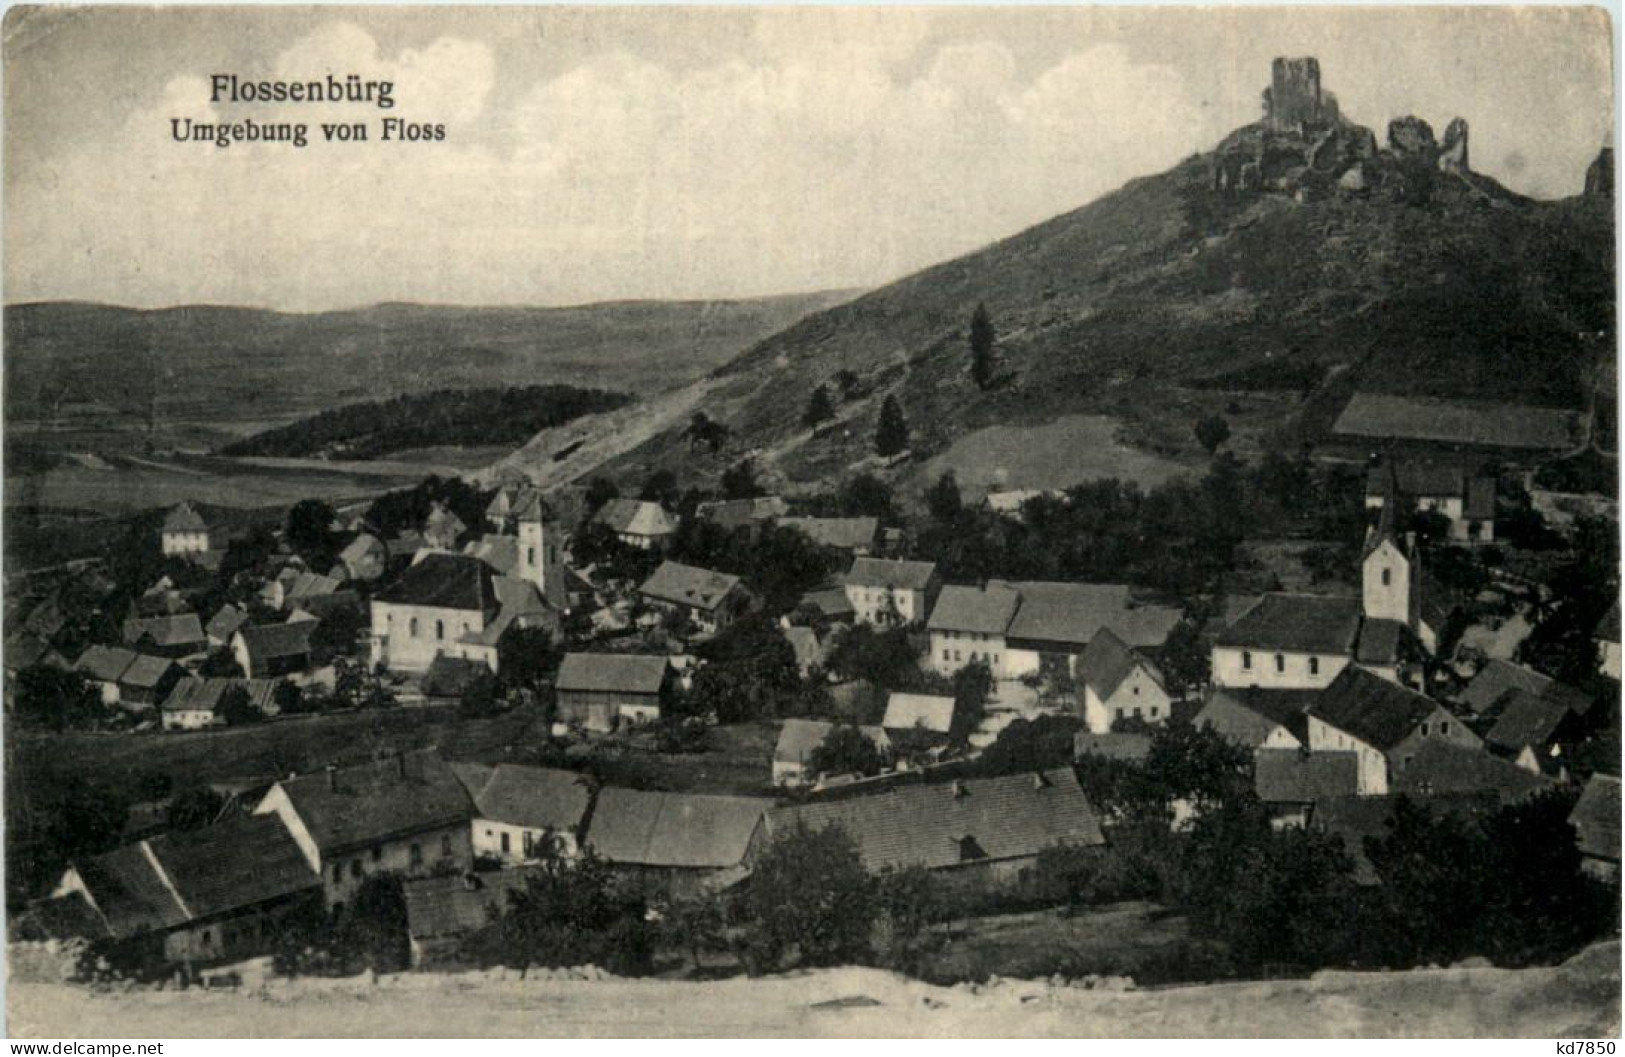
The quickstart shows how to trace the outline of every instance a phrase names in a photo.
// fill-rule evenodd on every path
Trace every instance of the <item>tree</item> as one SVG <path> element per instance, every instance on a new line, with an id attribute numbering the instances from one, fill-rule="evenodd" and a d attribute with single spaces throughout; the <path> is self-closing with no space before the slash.
<path id="1" fill-rule="evenodd" d="M 919 676 L 918 655 L 904 628 L 880 630 L 866 624 L 853 627 L 836 640 L 826 661 L 827 669 L 848 680 L 863 680 L 888 690 L 906 689 L 914 685 Z"/>
<path id="2" fill-rule="evenodd" d="M 832 728 L 821 743 L 812 750 L 807 761 L 809 768 L 815 773 L 828 775 L 857 774 L 868 777 L 878 774 L 886 762 L 878 748 L 860 728 L 851 724 L 839 724 Z"/>
<path id="3" fill-rule="evenodd" d="M 256 723 L 264 719 L 264 715 L 258 707 L 254 705 L 247 690 L 240 685 L 233 685 L 223 693 L 217 706 L 217 715 L 226 726 L 235 726 Z"/>
<path id="4" fill-rule="evenodd" d="M 984 303 L 978 303 L 971 318 L 969 336 L 972 377 L 979 388 L 986 391 L 995 383 L 997 367 L 994 350 L 996 336 L 993 324 Z"/>
<path id="5" fill-rule="evenodd" d="M 639 493 L 639 499 L 655 502 L 667 507 L 674 506 L 680 495 L 679 483 L 675 473 L 669 469 L 657 469 L 647 477 Z"/>
<path id="6" fill-rule="evenodd" d="M 1170 631 L 1163 650 L 1159 655 L 1160 665 L 1167 680 L 1169 692 L 1178 698 L 1200 689 L 1210 678 L 1211 654 L 1202 642 L 1197 622 L 1188 618 L 1182 620 Z"/>
<path id="7" fill-rule="evenodd" d="M 725 498 L 730 499 L 752 498 L 761 495 L 762 491 L 756 480 L 754 462 L 748 457 L 737 462 L 723 472 L 720 483 Z"/>
<path id="8" fill-rule="evenodd" d="M 175 830 L 191 830 L 212 824 L 225 808 L 226 801 L 219 793 L 207 785 L 197 784 L 188 787 L 173 795 L 165 807 L 164 818 L 166 826 Z"/>
<path id="9" fill-rule="evenodd" d="M 459 715 L 466 718 L 475 718 L 493 715 L 502 710 L 503 704 L 496 676 L 488 672 L 481 672 L 464 687 L 459 700 Z"/>
<path id="10" fill-rule="evenodd" d="M 332 525 L 336 517 L 332 507 L 321 499 L 305 499 L 296 503 L 289 509 L 286 520 L 286 537 L 291 548 L 309 562 L 325 567 L 331 562 L 334 550 Z"/>
<path id="11" fill-rule="evenodd" d="M 506 632 L 498 643 L 498 669 L 506 685 L 538 691 L 555 674 L 562 659 L 563 650 L 555 645 L 549 630 L 539 627 L 515 627 Z"/>
<path id="12" fill-rule="evenodd" d="M 980 725 L 983 719 L 987 699 L 993 687 L 993 678 L 988 665 L 981 660 L 964 665 L 952 677 L 954 705 L 950 731 L 950 740 L 957 744 L 963 744 Z"/>
<path id="13" fill-rule="evenodd" d="M 871 474 L 863 473 L 853 477 L 843 485 L 837 497 L 837 501 L 841 516 L 848 517 L 872 516 L 884 523 L 894 523 L 898 519 L 892 491 L 885 482 Z"/>
<path id="14" fill-rule="evenodd" d="M 588 483 L 583 497 L 584 511 L 588 517 L 594 515 L 607 504 L 620 496 L 619 488 L 610 480 L 603 477 L 594 477 Z"/>
<path id="15" fill-rule="evenodd" d="M 858 395 L 861 383 L 857 373 L 849 369 L 841 369 L 834 375 L 835 385 L 839 388 L 842 400 L 849 401 Z"/>
<path id="16" fill-rule="evenodd" d="M 940 475 L 938 479 L 926 492 L 925 499 L 928 512 L 933 519 L 943 525 L 954 525 L 963 513 L 964 508 L 961 494 L 954 471 L 950 469 Z"/>
<path id="17" fill-rule="evenodd" d="M 1211 455 L 1230 438 L 1231 432 L 1229 425 L 1223 416 L 1216 413 L 1198 420 L 1194 428 L 1195 436 L 1206 451 Z"/>
<path id="18" fill-rule="evenodd" d="M 509 892 L 508 906 L 499 912 L 494 924 L 496 955 L 503 964 L 524 971 L 532 965 L 551 968 L 593 964 L 620 975 L 643 975 L 652 969 L 654 930 L 647 918 L 647 906 L 635 888 L 619 880 L 589 846 L 575 860 L 547 859 L 529 873 L 523 888 Z"/>
<path id="19" fill-rule="evenodd" d="M 890 457 L 906 451 L 909 445 L 909 430 L 900 405 L 894 395 L 888 395 L 882 405 L 876 435 L 876 452 L 883 457 Z"/>
<path id="20" fill-rule="evenodd" d="M 1251 753 L 1208 727 L 1199 727 L 1187 722 L 1169 722 L 1154 732 L 1143 770 L 1158 787 L 1166 800 L 1180 799 L 1190 801 L 1200 810 L 1219 804 L 1251 797 L 1253 786 L 1253 759 Z"/>
<path id="21" fill-rule="evenodd" d="M 773 837 L 744 884 L 742 913 L 746 920 L 746 948 L 751 972 L 773 971 L 794 951 L 798 964 L 808 967 L 858 962 L 868 954 L 871 927 L 877 908 L 875 884 L 864 868 L 855 844 L 837 824 L 814 830 L 802 823 Z"/>
<path id="22" fill-rule="evenodd" d="M 1018 718 L 1001 730 L 993 743 L 984 750 L 976 765 L 981 773 L 988 776 L 1027 773 L 1066 766 L 1072 761 L 1075 736 L 1083 726 L 1075 717 L 1060 715 L 1044 715 L 1032 720 Z"/>
<path id="23" fill-rule="evenodd" d="M 725 909 L 716 898 L 701 897 L 679 901 L 670 906 L 664 915 L 662 929 L 664 946 L 687 952 L 693 969 L 700 969 L 702 954 L 722 952 L 728 950 Z"/>
<path id="24" fill-rule="evenodd" d="M 295 714 L 305 711 L 305 693 L 299 685 L 285 679 L 277 682 L 273 688 L 272 697 L 279 714 L 288 715 Z"/>
<path id="25" fill-rule="evenodd" d="M 33 665 L 19 670 L 13 686 L 15 714 L 25 723 L 42 726 L 57 730 L 91 727 L 97 724 L 105 714 L 97 689 L 90 684 L 82 673 L 64 670 L 50 665 Z"/>
<path id="26" fill-rule="evenodd" d="M 401 878 L 395 874 L 386 872 L 367 876 L 357 888 L 352 899 L 344 906 L 335 929 L 337 945 L 349 961 L 356 962 L 379 973 L 400 971 L 410 965 L 410 945 L 406 907 Z"/>
<path id="27" fill-rule="evenodd" d="M 816 429 L 820 424 L 835 418 L 835 409 L 829 388 L 826 384 L 821 384 L 814 389 L 802 419 L 802 425 Z"/>

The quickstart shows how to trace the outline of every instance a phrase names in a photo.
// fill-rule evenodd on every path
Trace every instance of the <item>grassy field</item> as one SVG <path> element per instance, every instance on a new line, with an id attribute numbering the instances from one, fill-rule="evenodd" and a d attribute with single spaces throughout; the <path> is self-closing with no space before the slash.
<path id="1" fill-rule="evenodd" d="M 1180 474 L 1196 472 L 1195 469 L 1124 444 L 1117 439 L 1118 422 L 1104 415 L 1069 414 L 1042 426 L 1001 425 L 988 427 L 961 437 L 947 451 L 925 463 L 921 488 L 951 468 L 966 496 L 1007 489 L 1062 489 L 1084 481 L 1112 477 L 1135 481 L 1148 489 Z"/>

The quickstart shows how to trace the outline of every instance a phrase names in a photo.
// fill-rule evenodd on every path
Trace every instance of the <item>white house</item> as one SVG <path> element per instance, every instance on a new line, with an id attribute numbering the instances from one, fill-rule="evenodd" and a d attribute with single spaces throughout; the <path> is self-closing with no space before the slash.
<path id="1" fill-rule="evenodd" d="M 1308 735 L 1307 709 L 1318 699 L 1319 691 L 1212 687 L 1203 707 L 1193 719 L 1194 725 L 1211 729 L 1231 741 L 1248 749 L 1302 749 L 1307 747 Z"/>
<path id="2" fill-rule="evenodd" d="M 1077 672 L 1082 718 L 1088 730 L 1094 733 L 1108 733 L 1116 720 L 1138 719 L 1152 725 L 1166 724 L 1173 704 L 1160 668 L 1131 648 L 1107 627 L 1094 636 L 1080 657 Z"/>
<path id="3" fill-rule="evenodd" d="M 1445 517 L 1450 522 L 1449 535 L 1453 541 L 1487 543 L 1494 540 L 1496 482 L 1493 476 L 1472 474 L 1460 467 L 1407 462 L 1373 469 L 1368 474 L 1365 497 L 1366 509 L 1382 509 L 1393 497 L 1408 510 L 1433 512 Z"/>
<path id="4" fill-rule="evenodd" d="M 1391 777 L 1412 760 L 1421 744 L 1437 742 L 1468 748 L 1480 748 L 1483 742 L 1461 720 L 1433 700 L 1352 665 L 1307 709 L 1309 751 L 1352 751 L 1358 755 L 1358 795 L 1385 795 L 1388 791 Z"/>
<path id="5" fill-rule="evenodd" d="M 856 622 L 881 627 L 913 624 L 924 621 L 930 612 L 941 586 L 934 563 L 862 557 L 856 557 L 842 580 L 844 591 L 853 609 Z"/>
<path id="6" fill-rule="evenodd" d="M 1270 689 L 1317 689 L 1329 686 L 1353 658 L 1362 622 L 1360 599 L 1276 593 L 1267 595 L 1216 637 L 1211 654 L 1212 683 L 1220 687 L 1256 687 Z"/>
<path id="7" fill-rule="evenodd" d="M 162 554 L 166 557 L 186 557 L 201 556 L 210 550 L 210 532 L 205 522 L 190 504 L 183 502 L 168 513 L 162 525 L 160 534 Z"/>
<path id="8" fill-rule="evenodd" d="M 472 847 L 475 857 L 491 857 L 511 866 L 548 858 L 573 858 L 578 854 L 592 798 L 589 781 L 583 774 L 559 769 L 500 763 L 469 791 L 476 807 L 472 824 Z"/>
<path id="9" fill-rule="evenodd" d="M 617 498 L 609 501 L 598 511 L 593 520 L 608 527 L 621 542 L 638 549 L 651 550 L 662 548 L 677 531 L 677 520 L 657 502 Z"/>
<path id="10" fill-rule="evenodd" d="M 1598 645 L 1599 655 L 1598 671 L 1602 674 L 1617 681 L 1621 679 L 1621 614 L 1619 602 L 1617 598 L 1608 612 L 1598 626 L 1594 636 Z"/>
<path id="11" fill-rule="evenodd" d="M 537 626 L 557 631 L 558 613 L 546 605 L 532 581 L 496 575 L 487 563 L 470 556 L 421 551 L 417 561 L 393 584 L 376 594 L 372 602 L 371 661 L 395 671 L 425 673 L 438 654 L 483 662 L 496 671 L 498 641 L 509 628 Z"/>

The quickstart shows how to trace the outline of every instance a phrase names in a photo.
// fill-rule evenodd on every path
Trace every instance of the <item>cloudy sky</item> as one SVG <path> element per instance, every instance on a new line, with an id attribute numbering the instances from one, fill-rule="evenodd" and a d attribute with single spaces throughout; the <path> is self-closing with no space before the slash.
<path id="1" fill-rule="evenodd" d="M 674 8 L 251 8 L 10 10 L 5 27 L 5 300 L 88 299 L 143 306 L 209 302 L 311 310 L 392 300 L 553 305 L 619 298 L 706 298 L 875 285 L 1019 230 L 1169 165 L 1257 117 L 1272 55 L 1316 55 L 1347 116 L 1383 132 L 1390 117 L 1414 112 L 1440 130 L 1455 115 L 1469 120 L 1473 167 L 1538 198 L 1573 194 L 1612 125 L 1610 26 L 1595 8 L 1413 8 L 1384 10 L 1101 8 Z M 170 119 L 300 121 L 379 120 L 387 116 L 446 125 L 445 142 L 229 146 L 173 142 Z M 210 104 L 212 73 L 301 80 L 352 73 L 395 81 L 396 108 Z"/>

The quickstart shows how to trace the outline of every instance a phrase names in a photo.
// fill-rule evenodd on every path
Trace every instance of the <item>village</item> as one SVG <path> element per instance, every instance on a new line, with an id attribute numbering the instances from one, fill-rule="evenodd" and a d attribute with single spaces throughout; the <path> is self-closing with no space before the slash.
<path id="1" fill-rule="evenodd" d="M 1175 909 L 1191 931 L 1156 960 L 1096 951 L 1097 970 L 1192 981 L 1345 963 L 1382 968 L 1487 953 L 1521 964 L 1618 932 L 1620 627 L 1615 526 L 1583 495 L 1542 513 L 1527 486 L 1566 440 L 1496 429 L 1487 410 L 1371 409 L 1357 398 L 1334 431 L 1338 446 L 1245 463 L 1218 443 L 1208 476 L 1146 492 L 1111 481 L 966 499 L 949 473 L 911 502 L 867 472 L 818 497 L 772 495 L 741 456 L 709 495 L 657 470 L 634 498 L 601 477 L 545 494 L 518 475 L 489 487 L 440 478 L 360 504 L 296 503 L 274 528 L 220 529 L 207 509 L 184 503 L 107 555 L 12 585 L 5 654 L 8 720 L 43 746 L 68 735 L 160 747 L 304 728 L 320 748 L 277 769 L 206 782 L 167 773 L 89 848 L 28 832 L 12 847 L 33 859 L 9 892 L 13 943 L 77 943 L 82 980 L 226 981 L 256 958 L 291 976 L 483 965 L 594 965 L 619 973 L 734 973 L 853 961 L 943 977 L 965 928 L 1012 913 L 1082 916 L 1127 903 Z M 1487 948 L 1475 920 L 1417 930 L 1419 872 L 1471 853 L 1485 860 L 1451 898 L 1493 902 L 1504 946 Z M 323 743 L 322 724 L 415 712 L 452 717 L 431 745 Z M 1244 556 L 1243 536 L 1324 541 L 1300 550 L 1295 584 Z M 497 737 L 457 737 L 458 728 L 496 721 Z M 1515 892 L 1538 892 L 1538 908 L 1503 906 Z"/>

